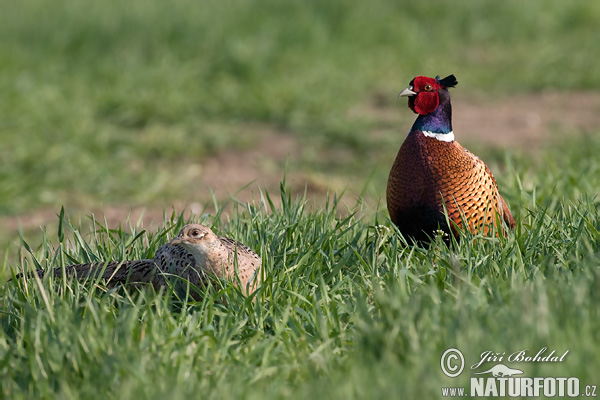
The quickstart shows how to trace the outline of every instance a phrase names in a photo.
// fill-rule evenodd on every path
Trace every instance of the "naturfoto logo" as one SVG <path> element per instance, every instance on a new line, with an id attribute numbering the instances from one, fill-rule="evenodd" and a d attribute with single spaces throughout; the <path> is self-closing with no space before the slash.
<path id="1" fill-rule="evenodd" d="M 569 351 L 548 350 L 547 346 L 535 351 L 524 349 L 509 353 L 503 352 L 484 351 L 479 356 L 479 360 L 470 367 L 472 375 L 469 380 L 470 387 L 442 387 L 442 397 L 538 397 L 542 396 L 547 397 L 596 397 L 596 385 L 581 385 L 579 378 L 554 376 L 540 377 L 527 377 L 522 369 L 504 363 L 561 363 L 565 361 Z M 441 368 L 443 373 L 450 378 L 455 378 L 463 372 L 465 365 L 465 358 L 462 352 L 454 347 L 445 351 L 441 358 Z M 495 365 L 489 365 L 483 366 L 484 363 L 495 363 Z"/>

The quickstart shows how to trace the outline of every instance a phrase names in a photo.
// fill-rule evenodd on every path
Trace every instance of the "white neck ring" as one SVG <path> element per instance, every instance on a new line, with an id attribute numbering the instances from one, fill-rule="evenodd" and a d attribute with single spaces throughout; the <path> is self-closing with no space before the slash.
<path id="1" fill-rule="evenodd" d="M 452 142 L 455 140 L 453 131 L 451 131 L 447 133 L 439 133 L 427 131 L 422 131 L 423 134 L 427 137 L 431 137 L 436 139 L 440 141 L 448 142 Z"/>

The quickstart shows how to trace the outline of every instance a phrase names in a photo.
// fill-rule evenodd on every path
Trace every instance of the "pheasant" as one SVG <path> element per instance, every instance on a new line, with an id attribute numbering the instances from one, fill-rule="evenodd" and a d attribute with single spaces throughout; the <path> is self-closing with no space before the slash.
<path id="1" fill-rule="evenodd" d="M 108 287 L 113 287 L 118 284 L 133 283 L 150 283 L 156 288 L 164 287 L 169 276 L 182 277 L 195 286 L 202 287 L 211 275 L 223 279 L 235 279 L 236 273 L 244 293 L 249 294 L 256 289 L 260 281 L 261 258 L 247 246 L 232 239 L 218 236 L 209 227 L 199 224 L 191 224 L 183 227 L 177 236 L 168 243 L 162 246 L 157 250 L 153 259 L 91 263 L 71 265 L 66 267 L 66 273 L 80 278 L 95 277 L 100 276 L 106 280 Z M 59 266 L 52 271 L 56 277 L 63 272 Z M 40 270 L 37 275 L 43 276 L 45 272 Z M 198 299 L 195 293 L 191 293 L 194 298 Z"/>
<path id="2" fill-rule="evenodd" d="M 398 153 L 389 175 L 387 186 L 387 205 L 391 220 L 403 235 L 419 243 L 426 242 L 438 229 L 457 238 L 459 229 L 464 229 L 463 222 L 467 222 L 467 229 L 474 233 L 488 234 L 494 226 L 497 232 L 503 232 L 502 226 L 496 226 L 497 216 L 511 228 L 515 228 L 515 222 L 506 203 L 499 193 L 497 183 L 491 172 L 484 162 L 459 144 L 455 139 L 452 128 L 450 95 L 448 89 L 458 84 L 454 74 L 442 79 L 418 76 L 411 81 L 408 87 L 400 93 L 398 97 L 407 96 L 409 108 L 419 114 Z M 451 224 L 447 224 L 445 212 Z"/>

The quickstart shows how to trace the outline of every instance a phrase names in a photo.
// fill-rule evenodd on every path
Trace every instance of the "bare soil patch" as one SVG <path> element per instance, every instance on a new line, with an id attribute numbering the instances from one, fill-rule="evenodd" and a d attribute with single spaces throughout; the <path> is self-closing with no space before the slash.
<path id="1" fill-rule="evenodd" d="M 538 148 L 550 137 L 563 134 L 592 133 L 597 132 L 600 128 L 600 94 L 591 92 L 573 93 L 546 92 L 534 95 L 518 96 L 488 103 L 472 103 L 465 101 L 453 102 L 453 127 L 456 135 L 466 141 L 478 141 L 486 143 L 492 146 L 515 148 L 525 151 L 530 151 Z"/>

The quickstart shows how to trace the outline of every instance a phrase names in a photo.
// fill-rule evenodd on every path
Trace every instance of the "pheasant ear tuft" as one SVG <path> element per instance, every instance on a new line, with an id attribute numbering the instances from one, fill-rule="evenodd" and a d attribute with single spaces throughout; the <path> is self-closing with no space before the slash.
<path id="1" fill-rule="evenodd" d="M 446 87 L 447 88 L 454 87 L 459 83 L 454 75 L 450 75 L 440 80 L 438 75 L 438 77 L 436 78 L 442 86 Z"/>

